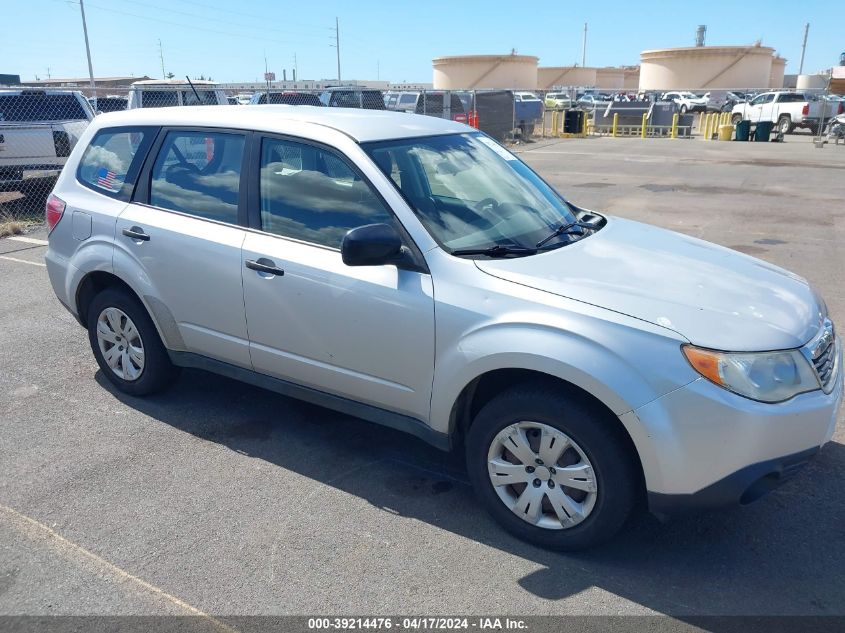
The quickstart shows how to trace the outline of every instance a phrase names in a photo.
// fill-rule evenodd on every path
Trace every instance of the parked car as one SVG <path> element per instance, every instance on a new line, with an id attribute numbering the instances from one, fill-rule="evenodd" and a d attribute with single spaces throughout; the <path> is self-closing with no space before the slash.
<path id="1" fill-rule="evenodd" d="M 88 101 L 95 113 L 104 113 L 123 110 L 127 109 L 128 99 L 122 96 L 108 95 L 110 96 L 94 97 L 89 98 Z"/>
<path id="2" fill-rule="evenodd" d="M 812 96 L 800 93 L 784 91 L 771 91 L 762 93 L 745 103 L 735 105 L 732 110 L 732 123 L 745 119 L 757 122 L 764 120 L 774 123 L 778 132 L 784 134 L 790 133 L 796 128 L 806 128 L 818 134 L 820 120 L 825 124 L 830 119 L 843 112 L 842 104 L 835 108 L 823 103 Z"/>
<path id="3" fill-rule="evenodd" d="M 664 92 L 659 101 L 669 101 L 674 103 L 678 106 L 679 114 L 685 114 L 688 112 L 704 112 L 707 108 L 707 98 L 703 96 L 699 96 L 691 92 L 681 91 L 673 91 L 669 92 Z"/>
<path id="4" fill-rule="evenodd" d="M 516 156 L 476 129 L 445 119 L 403 113 L 264 106 L 122 112 L 98 116 L 74 150 L 47 204 L 47 271 L 57 297 L 84 327 L 105 381 L 136 398 L 172 386 L 180 366 L 204 369 L 406 431 L 444 450 L 460 446 L 479 501 L 504 528 L 533 544 L 560 549 L 579 549 L 612 537 L 643 501 L 658 514 L 751 503 L 795 473 L 832 437 L 843 394 L 842 347 L 822 299 L 807 281 L 774 265 L 689 236 L 579 208 L 557 193 Z M 341 418 L 333 432 L 345 432 Z"/>
<path id="5" fill-rule="evenodd" d="M 384 104 L 385 102 L 385 108 L 389 110 L 395 110 L 398 100 L 401 91 L 388 91 L 383 94 Z"/>
<path id="6" fill-rule="evenodd" d="M 574 102 L 570 94 L 566 92 L 553 92 L 545 94 L 544 105 L 546 109 L 559 110 L 574 108 Z"/>
<path id="7" fill-rule="evenodd" d="M 251 101 L 253 95 L 250 93 L 238 93 L 237 97 L 237 101 L 239 105 L 248 105 Z"/>
<path id="8" fill-rule="evenodd" d="M 39 209 L 71 152 L 94 116 L 94 112 L 83 94 L 78 91 L 30 89 L 2 89 L 0 93 L 0 191 L 19 191 L 40 201 L 34 208 Z"/>
<path id="9" fill-rule="evenodd" d="M 229 105 L 239 105 L 238 97 L 234 96 L 230 95 L 231 96 L 227 96 L 227 101 Z"/>
<path id="10" fill-rule="evenodd" d="M 313 93 L 298 91 L 283 91 L 279 92 L 269 92 L 269 104 L 301 105 L 324 106 L 318 95 Z M 249 104 L 268 104 L 268 94 L 264 91 L 253 94 Z"/>
<path id="11" fill-rule="evenodd" d="M 192 80 L 189 84 L 187 80 L 170 79 L 172 80 L 145 80 L 132 83 L 130 88 L 127 109 L 199 105 L 228 105 L 228 100 L 226 94 L 216 83 L 204 80 Z"/>
<path id="12" fill-rule="evenodd" d="M 451 119 L 463 123 L 467 123 L 467 116 L 462 101 L 457 93 L 446 91 L 406 91 L 400 92 L 393 108 L 395 111 L 410 112 Z"/>
<path id="13" fill-rule="evenodd" d="M 379 110 L 386 110 L 382 92 L 378 90 L 358 88 L 354 87 L 332 87 L 325 90 L 321 93 L 319 98 L 325 106 L 333 107 L 356 108 Z"/>
<path id="14" fill-rule="evenodd" d="M 606 107 L 608 102 L 593 94 L 582 94 L 577 96 L 576 103 L 577 107 L 582 109 L 591 111 L 599 107 Z"/>

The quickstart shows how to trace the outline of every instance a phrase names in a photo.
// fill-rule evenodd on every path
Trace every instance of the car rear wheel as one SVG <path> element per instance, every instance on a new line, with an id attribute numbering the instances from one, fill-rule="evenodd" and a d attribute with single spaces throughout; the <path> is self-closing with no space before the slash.
<path id="1" fill-rule="evenodd" d="M 148 395 L 162 390 L 171 384 L 178 371 L 172 364 L 153 324 L 143 305 L 132 295 L 122 289 L 108 288 L 94 297 L 88 309 L 88 323 L 89 341 L 95 357 L 105 377 L 120 390 L 134 396 Z"/>
<path id="2" fill-rule="evenodd" d="M 793 130 L 791 119 L 789 116 L 781 116 L 778 121 L 777 126 L 777 131 L 782 134 L 790 134 Z"/>
<path id="3" fill-rule="evenodd" d="M 467 435 L 466 452 L 468 474 L 483 505 L 504 528 L 519 538 L 543 547 L 560 550 L 577 550 L 592 546 L 610 538 L 621 528 L 634 509 L 639 478 L 624 432 L 598 408 L 581 398 L 543 387 L 524 386 L 512 389 L 492 399 L 479 412 Z"/>

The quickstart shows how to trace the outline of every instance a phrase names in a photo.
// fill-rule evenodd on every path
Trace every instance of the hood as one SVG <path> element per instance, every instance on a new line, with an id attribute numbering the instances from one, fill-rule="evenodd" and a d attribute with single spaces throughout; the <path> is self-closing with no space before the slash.
<path id="1" fill-rule="evenodd" d="M 481 271 L 499 278 L 618 312 L 676 331 L 695 345 L 727 351 L 756 351 L 795 348 L 804 344 L 817 332 L 823 318 L 824 307 L 811 287 L 804 279 L 774 265 L 717 245 L 656 227 L 618 218 L 609 218 L 605 227 L 592 235 L 569 245 L 529 257 L 474 261 Z"/>

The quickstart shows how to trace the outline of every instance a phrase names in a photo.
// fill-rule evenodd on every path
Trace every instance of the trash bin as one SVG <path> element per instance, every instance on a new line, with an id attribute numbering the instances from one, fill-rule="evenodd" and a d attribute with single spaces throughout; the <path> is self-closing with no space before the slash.
<path id="1" fill-rule="evenodd" d="M 773 127 L 773 123 L 770 121 L 759 121 L 756 125 L 754 136 L 754 141 L 759 142 L 769 142 Z"/>
<path id="2" fill-rule="evenodd" d="M 727 124 L 719 126 L 718 131 L 718 139 L 721 141 L 729 141 L 732 139 L 734 128 L 734 126 L 730 124 Z"/>
<path id="3" fill-rule="evenodd" d="M 563 132 L 569 134 L 580 134 L 583 129 L 583 118 L 585 114 L 584 110 L 577 109 L 575 110 L 567 110 L 564 114 L 564 119 Z"/>
<path id="4" fill-rule="evenodd" d="M 751 120 L 741 120 L 736 123 L 735 130 L 735 141 L 748 141 L 750 136 Z"/>

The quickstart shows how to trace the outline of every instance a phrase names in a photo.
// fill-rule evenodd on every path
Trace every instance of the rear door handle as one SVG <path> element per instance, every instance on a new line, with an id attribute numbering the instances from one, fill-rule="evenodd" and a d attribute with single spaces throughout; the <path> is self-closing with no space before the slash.
<path id="1" fill-rule="evenodd" d="M 142 228 L 135 226 L 130 227 L 132 228 L 126 228 L 122 230 L 122 234 L 135 240 L 144 241 L 150 241 L 150 236 L 144 232 Z"/>
<path id="2" fill-rule="evenodd" d="M 245 266 L 249 269 L 262 273 L 278 276 L 284 276 L 284 270 L 276 266 L 273 261 L 265 258 L 261 258 L 258 260 L 245 260 Z"/>

